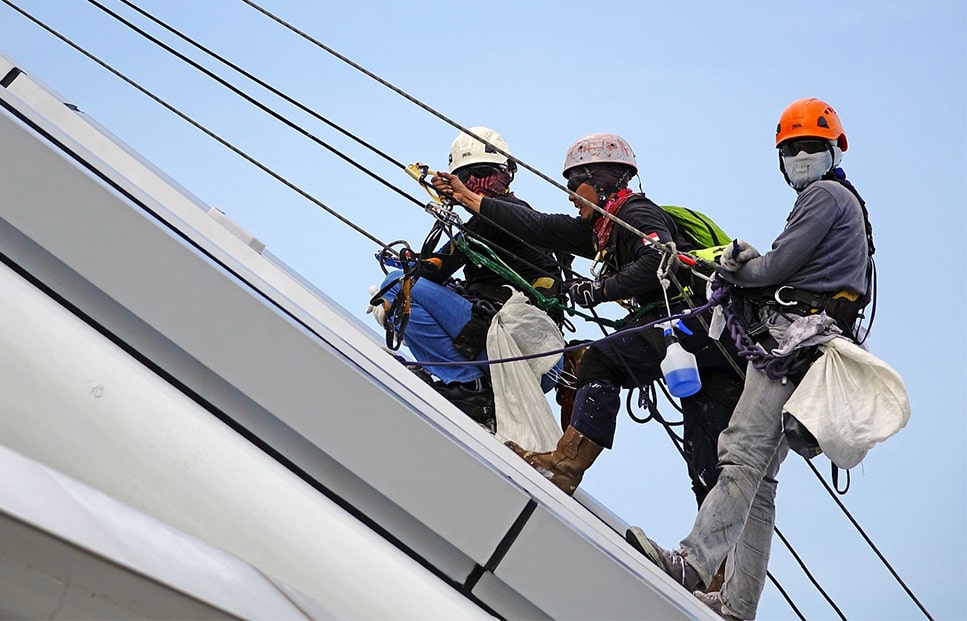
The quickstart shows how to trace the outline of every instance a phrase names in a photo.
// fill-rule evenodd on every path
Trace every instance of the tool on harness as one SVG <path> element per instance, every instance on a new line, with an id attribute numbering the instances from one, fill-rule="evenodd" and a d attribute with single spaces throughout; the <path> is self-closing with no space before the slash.
<path id="1" fill-rule="evenodd" d="M 427 178 L 431 173 L 429 166 L 425 164 L 417 162 L 406 166 L 405 171 L 424 188 L 431 198 L 433 202 L 443 205 L 449 205 L 453 201 L 449 197 L 441 195 L 438 193 Z"/>
<path id="2" fill-rule="evenodd" d="M 752 318 L 751 325 L 761 321 L 762 309 L 772 308 L 786 314 L 806 316 L 822 312 L 833 318 L 844 335 L 853 338 L 853 328 L 864 304 L 863 297 L 860 293 L 843 290 L 832 293 L 821 293 L 798 289 L 788 285 L 781 286 L 743 289 L 738 293 L 752 304 L 752 309 L 757 311 L 757 316 Z M 761 334 L 761 328 L 752 331 Z"/>
<path id="3" fill-rule="evenodd" d="M 787 356 L 777 356 L 771 353 L 778 345 L 770 334 L 767 319 L 763 312 L 764 307 L 755 303 L 756 299 L 745 296 L 746 290 L 741 290 L 731 283 L 722 279 L 714 279 L 711 284 L 714 297 L 721 296 L 723 312 L 726 326 L 740 356 L 750 362 L 756 369 L 765 373 L 772 379 L 795 378 L 800 376 L 815 358 L 817 352 L 809 348 L 800 349 Z M 788 310 L 793 307 L 777 305 L 779 309 Z"/>
<path id="4" fill-rule="evenodd" d="M 420 257 L 431 255 L 444 232 L 452 237 L 452 226 L 460 224 L 459 216 L 452 212 L 452 205 L 438 204 L 431 201 L 424 207 L 436 220 L 425 240 L 419 254 L 414 253 L 406 242 L 396 242 L 377 253 L 376 257 L 385 273 L 387 264 L 398 268 L 403 272 L 400 277 L 386 284 L 370 301 L 371 306 L 385 305 L 384 295 L 398 284 L 399 290 L 386 312 L 383 326 L 386 331 L 386 346 L 394 352 L 401 347 L 410 316 L 412 287 L 427 270 L 440 268 L 440 261 L 434 258 L 424 259 Z M 395 252 L 391 246 L 401 243 L 401 248 Z"/>

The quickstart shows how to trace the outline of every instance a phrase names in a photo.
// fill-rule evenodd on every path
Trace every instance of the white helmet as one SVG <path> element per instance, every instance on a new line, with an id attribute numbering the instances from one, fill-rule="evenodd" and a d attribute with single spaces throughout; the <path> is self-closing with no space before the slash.
<path id="1" fill-rule="evenodd" d="M 508 158 L 498 152 L 491 146 L 483 143 L 466 133 L 462 133 L 452 142 L 449 159 L 449 172 L 453 173 L 456 169 L 475 164 L 486 163 L 499 165 L 508 164 Z M 469 127 L 470 131 L 505 152 L 511 154 L 508 146 L 500 134 L 493 130 L 483 126 Z"/>
<path id="2" fill-rule="evenodd" d="M 632 176 L 637 173 L 637 166 L 634 154 L 629 144 L 616 134 L 598 133 L 581 138 L 569 147 L 566 156 L 563 171 L 563 175 L 566 179 L 570 170 L 578 166 L 596 163 L 614 163 L 627 165 L 633 169 Z"/>

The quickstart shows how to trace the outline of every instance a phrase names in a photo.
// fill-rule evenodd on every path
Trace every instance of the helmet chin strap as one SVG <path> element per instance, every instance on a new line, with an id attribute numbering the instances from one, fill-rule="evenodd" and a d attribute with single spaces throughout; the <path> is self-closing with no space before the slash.
<path id="1" fill-rule="evenodd" d="M 613 188 L 609 191 L 602 187 L 594 185 L 597 196 L 599 207 L 604 207 L 604 205 L 612 194 L 627 186 L 627 183 L 632 175 L 630 171 L 623 173 L 615 182 Z"/>

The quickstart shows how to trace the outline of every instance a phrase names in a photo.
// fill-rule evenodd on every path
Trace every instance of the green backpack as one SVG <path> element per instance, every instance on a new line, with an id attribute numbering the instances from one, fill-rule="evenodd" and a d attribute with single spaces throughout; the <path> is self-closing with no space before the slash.
<path id="1" fill-rule="evenodd" d="M 705 214 L 689 208 L 662 204 L 661 208 L 672 217 L 682 234 L 697 247 L 689 253 L 712 263 L 721 253 L 732 238 Z"/>

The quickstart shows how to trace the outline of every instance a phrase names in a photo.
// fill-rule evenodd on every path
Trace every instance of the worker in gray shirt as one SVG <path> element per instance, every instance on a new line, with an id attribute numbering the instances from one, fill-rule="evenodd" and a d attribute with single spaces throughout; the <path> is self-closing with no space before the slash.
<path id="1" fill-rule="evenodd" d="M 872 276 L 872 233 L 864 203 L 838 166 L 848 143 L 834 108 L 817 99 L 802 99 L 791 104 L 781 115 L 776 135 L 780 169 L 798 196 L 786 226 L 765 256 L 741 240 L 733 241 L 723 254 L 720 275 L 732 285 L 732 299 L 749 312 L 743 318 L 746 336 L 763 345 L 761 352 L 770 352 L 793 320 L 825 311 L 845 335 L 855 338 L 855 321 L 869 299 Z M 775 516 L 776 476 L 789 447 L 783 429 L 782 408 L 795 389 L 795 376 L 761 368 L 749 356 L 744 389 L 729 424 L 719 439 L 719 479 L 701 506 L 692 530 L 675 552 L 660 547 L 635 526 L 627 532 L 628 541 L 725 619 L 753 619 L 766 577 Z M 705 594 L 704 587 L 727 557 L 725 582 L 719 591 Z M 812 348 L 805 348 L 806 355 L 814 355 Z"/>

